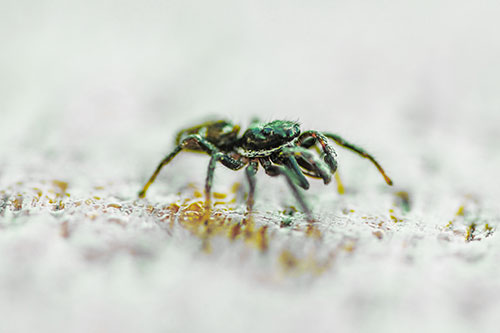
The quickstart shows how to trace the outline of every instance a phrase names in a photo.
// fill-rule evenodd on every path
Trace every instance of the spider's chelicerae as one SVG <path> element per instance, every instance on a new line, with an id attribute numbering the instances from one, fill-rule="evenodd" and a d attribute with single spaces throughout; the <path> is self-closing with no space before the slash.
<path id="1" fill-rule="evenodd" d="M 238 170 L 247 165 L 245 170 L 249 185 L 249 192 L 247 202 L 247 215 L 251 215 L 253 206 L 256 180 L 256 173 L 260 164 L 269 176 L 283 176 L 303 210 L 307 214 L 309 222 L 313 221 L 311 211 L 298 187 L 308 190 L 309 183 L 306 177 L 321 178 L 325 185 L 329 183 L 337 168 L 336 153 L 327 139 L 331 139 L 339 145 L 351 150 L 368 159 L 376 166 L 388 185 L 393 185 L 391 181 L 377 161 L 363 149 L 352 144 L 335 134 L 313 130 L 301 132 L 299 123 L 291 121 L 277 120 L 267 123 L 255 122 L 238 138 L 240 127 L 224 120 L 214 120 L 183 130 L 176 135 L 176 146 L 172 152 L 164 158 L 139 194 L 142 199 L 145 195 L 148 188 L 154 181 L 161 169 L 166 165 L 182 150 L 194 152 L 205 152 L 211 156 L 208 168 L 205 185 L 206 205 L 210 206 L 211 190 L 215 168 L 218 161 L 232 170 Z M 309 150 L 317 146 L 317 151 Z"/>

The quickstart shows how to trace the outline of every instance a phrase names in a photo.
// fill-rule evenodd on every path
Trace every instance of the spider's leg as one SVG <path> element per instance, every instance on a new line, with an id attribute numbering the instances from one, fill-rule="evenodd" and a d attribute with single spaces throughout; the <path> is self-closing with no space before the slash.
<path id="1" fill-rule="evenodd" d="M 182 144 L 180 144 L 168 155 L 163 159 L 157 167 L 153 174 L 143 188 L 138 194 L 139 198 L 144 198 L 149 187 L 155 180 L 161 169 L 171 161 L 182 149 Z"/>
<path id="2" fill-rule="evenodd" d="M 274 177 L 279 175 L 283 175 L 286 178 L 287 182 L 295 197 L 301 206 L 304 212 L 307 216 L 310 223 L 314 222 L 311 211 L 309 207 L 301 193 L 297 185 L 294 180 L 295 177 L 292 171 L 286 167 L 281 165 L 273 165 L 269 159 L 263 158 L 259 158 L 260 161 L 265 170 L 266 174 Z"/>
<path id="3" fill-rule="evenodd" d="M 258 163 L 255 159 L 255 161 L 251 161 L 245 170 L 246 175 L 249 185 L 249 192 L 247 202 L 247 210 L 246 214 L 247 216 L 247 220 L 251 218 L 254 202 L 254 198 L 256 182 L 256 175 L 258 168 Z"/>
<path id="4" fill-rule="evenodd" d="M 300 145 L 300 146 L 305 148 L 308 149 L 315 145 L 317 140 L 314 138 L 310 136 L 307 137 L 301 140 Z"/>
<path id="5" fill-rule="evenodd" d="M 361 156 L 370 160 L 376 167 L 382 175 L 389 186 L 393 184 L 392 180 L 388 177 L 383 169 L 379 163 L 375 160 L 376 159 L 363 149 L 353 144 L 348 142 L 342 138 L 338 135 L 330 133 L 325 132 L 321 133 L 326 137 L 331 139 L 341 146 L 355 152 Z"/>
<path id="6" fill-rule="evenodd" d="M 163 159 L 157 167 L 153 174 L 143 188 L 139 193 L 139 198 L 144 198 L 149 187 L 155 180 L 161 169 L 171 161 L 181 150 L 185 149 L 188 144 L 193 142 L 197 144 L 201 149 L 210 155 L 212 155 L 218 152 L 218 149 L 211 143 L 197 134 L 193 134 L 186 137 L 182 141 L 172 152 Z M 229 156 L 225 155 L 221 161 L 224 165 L 230 168 L 242 162 L 236 160 Z"/>
<path id="7" fill-rule="evenodd" d="M 233 170 L 238 170 L 242 168 L 245 164 L 243 161 L 237 160 L 221 152 L 217 151 L 213 153 L 212 152 L 210 161 L 208 167 L 206 179 L 205 186 L 206 206 L 209 207 L 211 199 L 211 191 L 216 164 L 219 160 L 223 165 Z"/>
<path id="8" fill-rule="evenodd" d="M 288 147 L 283 150 L 284 153 L 289 154 L 293 154 L 303 168 L 311 172 L 306 172 L 299 170 L 304 174 L 309 176 L 323 179 L 324 184 L 328 184 L 331 180 L 331 171 L 328 165 L 314 154 L 310 151 L 304 148 L 305 147 L 296 146 L 294 147 Z"/>
<path id="9" fill-rule="evenodd" d="M 311 131 L 306 131 L 301 134 L 298 139 L 297 144 L 298 146 L 302 146 L 305 148 L 309 148 L 313 146 L 317 142 L 321 143 L 321 147 L 324 154 L 324 159 L 327 164 L 330 167 L 332 175 L 337 169 L 337 155 L 333 147 L 329 143 L 326 137 L 321 133 L 317 131 L 309 130 Z"/>
<path id="10" fill-rule="evenodd" d="M 283 159 L 284 164 L 288 170 L 290 170 L 293 174 L 297 185 L 306 190 L 309 189 L 310 185 L 308 181 L 301 170 L 296 158 L 295 158 L 293 153 L 284 149 L 281 153 L 286 156 Z"/>

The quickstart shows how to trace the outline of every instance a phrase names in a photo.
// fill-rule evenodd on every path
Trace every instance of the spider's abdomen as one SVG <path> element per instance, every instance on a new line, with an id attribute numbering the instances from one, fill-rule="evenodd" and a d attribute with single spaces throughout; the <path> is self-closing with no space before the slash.
<path id="1" fill-rule="evenodd" d="M 176 137 L 176 144 L 180 144 L 181 141 L 190 135 L 196 134 L 204 138 L 217 147 L 224 150 L 228 148 L 232 148 L 237 142 L 237 137 L 240 127 L 224 120 L 215 120 L 213 121 L 208 121 L 199 125 L 180 131 Z M 201 147 L 196 143 L 187 142 L 185 148 L 189 150 L 202 151 Z"/>
<path id="2" fill-rule="evenodd" d="M 266 124 L 257 124 L 252 126 L 247 130 L 245 132 L 240 140 L 240 147 L 246 150 L 273 150 L 273 148 L 277 148 L 291 141 L 300 135 L 300 126 L 297 122 L 278 120 L 276 120 Z"/>

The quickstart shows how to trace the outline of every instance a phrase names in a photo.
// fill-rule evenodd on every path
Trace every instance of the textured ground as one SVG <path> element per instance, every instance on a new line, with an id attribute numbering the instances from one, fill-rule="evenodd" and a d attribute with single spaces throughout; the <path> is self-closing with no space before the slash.
<path id="1" fill-rule="evenodd" d="M 11 32 L 0 31 L 3 48 L 0 64 L 0 332 L 70 332 L 310 331 L 312 327 L 321 332 L 442 332 L 498 332 L 500 304 L 500 216 L 498 174 L 500 167 L 500 123 L 498 89 L 500 47 L 495 3 L 471 4 L 438 2 L 426 5 L 379 2 L 370 5 L 354 2 L 347 4 L 318 1 L 304 8 L 287 2 L 235 4 L 227 0 L 208 4 L 145 1 L 140 7 L 134 2 L 121 1 L 105 6 L 93 0 L 70 6 L 63 2 L 0 2 L 9 15 L 0 21 Z M 172 149 L 175 131 L 215 113 L 246 126 L 254 115 L 263 119 L 300 119 L 303 128 L 337 132 L 374 153 L 396 184 L 389 188 L 370 163 L 339 147 L 339 173 L 346 190 L 342 195 L 334 182 L 327 186 L 316 180 L 305 194 L 318 222 L 309 225 L 283 180 L 268 178 L 261 170 L 258 174 L 255 221 L 243 222 L 247 186 L 243 173 L 217 168 L 211 215 L 203 211 L 202 191 L 208 157 L 182 153 L 162 173 L 143 200 L 136 195 L 162 157 Z"/>

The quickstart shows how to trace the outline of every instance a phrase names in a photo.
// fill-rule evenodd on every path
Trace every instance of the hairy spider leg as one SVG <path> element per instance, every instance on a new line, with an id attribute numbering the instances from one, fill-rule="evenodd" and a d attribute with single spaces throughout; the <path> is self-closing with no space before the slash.
<path id="1" fill-rule="evenodd" d="M 150 186 L 155 180 L 161 169 L 166 165 L 183 149 L 182 144 L 181 144 L 176 147 L 175 147 L 173 151 L 164 158 L 157 167 L 153 174 L 143 188 L 138 194 L 139 198 L 144 198 L 148 189 Z"/>
<path id="2" fill-rule="evenodd" d="M 375 160 L 376 159 L 363 149 L 354 145 L 354 144 L 348 142 L 342 138 L 338 135 L 326 132 L 321 133 L 326 137 L 335 141 L 339 145 L 352 151 L 353 151 L 363 157 L 369 159 L 373 163 L 384 178 L 386 183 L 389 185 L 393 185 L 392 181 L 387 175 L 379 163 Z"/>
<path id="3" fill-rule="evenodd" d="M 249 221 L 252 217 L 254 203 L 254 199 L 256 183 L 256 172 L 257 174 L 259 163 L 258 165 L 258 160 L 253 160 L 249 162 L 249 164 L 245 170 L 246 175 L 249 185 L 249 190 L 247 202 L 247 209 L 246 213 L 247 219 L 245 220 Z"/>
<path id="4" fill-rule="evenodd" d="M 292 191 L 296 199 L 299 203 L 307 216 L 310 223 L 314 222 L 311 211 L 294 180 L 295 176 L 287 167 L 280 165 L 273 165 L 269 159 L 270 158 L 258 158 L 265 171 L 267 175 L 274 177 L 279 175 L 283 175 L 286 179 L 288 184 Z"/>
<path id="5" fill-rule="evenodd" d="M 297 146 L 283 148 L 283 154 L 292 154 L 297 160 L 302 167 L 308 171 L 298 170 L 302 173 L 310 177 L 319 178 L 323 179 L 324 185 L 328 184 L 331 180 L 331 172 L 328 165 L 316 155 L 310 151 L 303 147 Z"/>
<path id="6" fill-rule="evenodd" d="M 213 164 L 218 160 L 227 167 L 234 170 L 237 170 L 244 166 L 244 162 L 237 160 L 228 155 L 220 153 L 218 149 L 211 143 L 197 134 L 192 134 L 183 139 L 181 143 L 168 155 L 162 160 L 144 187 L 139 193 L 139 198 L 144 198 L 149 187 L 155 180 L 161 169 L 171 161 L 181 150 L 185 149 L 187 144 L 191 141 L 193 141 L 199 145 L 203 151 L 210 155 L 213 155 L 219 153 L 223 155 L 223 157 L 218 157 Z M 206 183 L 205 189 L 211 189 L 211 182 L 209 187 Z M 209 172 L 212 161 L 213 157 L 209 165 Z M 209 179 L 209 175 L 207 173 L 207 183 Z M 210 177 L 214 178 L 213 177 L 213 170 Z M 210 193 L 205 194 L 209 197 Z"/>
<path id="7" fill-rule="evenodd" d="M 326 137 L 322 133 L 313 130 L 309 130 L 304 132 L 299 136 L 297 144 L 298 146 L 302 146 L 305 148 L 309 148 L 317 142 L 319 142 L 321 146 L 322 150 L 324 154 L 324 159 L 327 164 L 330 168 L 332 175 L 337 169 L 337 155 L 334 148 L 330 145 Z"/>

